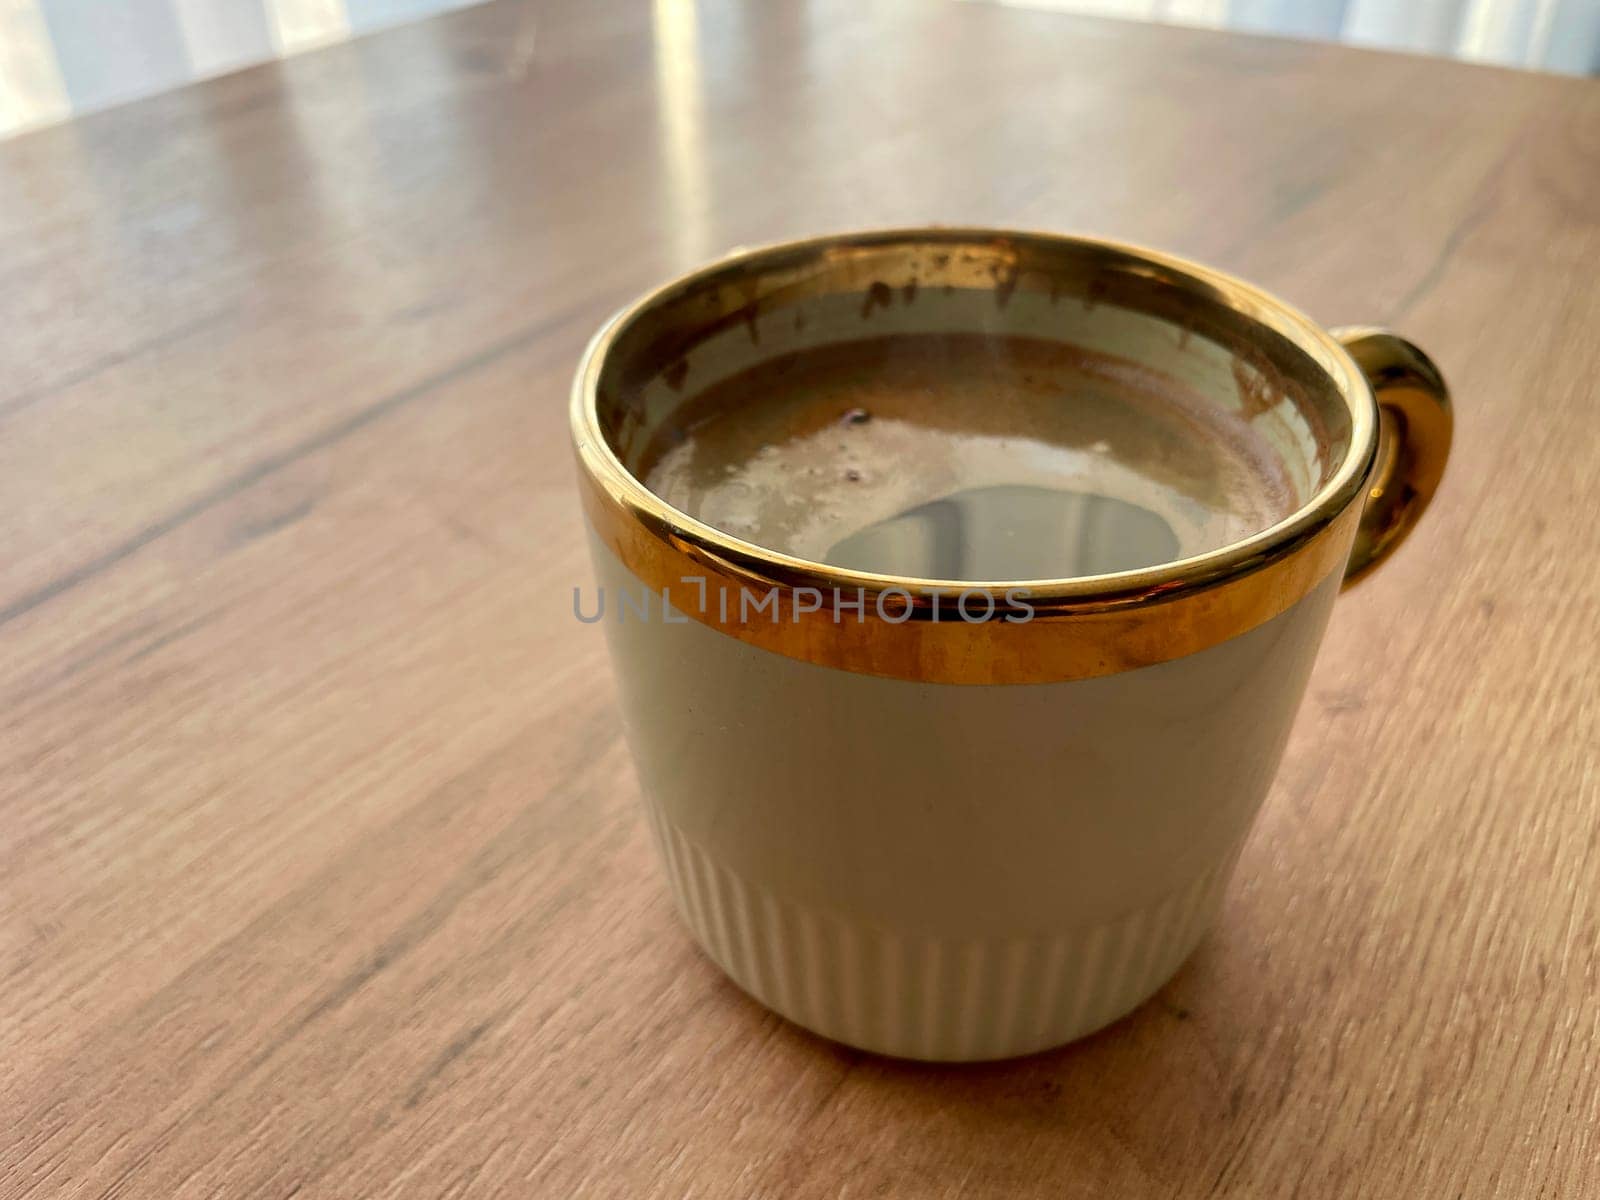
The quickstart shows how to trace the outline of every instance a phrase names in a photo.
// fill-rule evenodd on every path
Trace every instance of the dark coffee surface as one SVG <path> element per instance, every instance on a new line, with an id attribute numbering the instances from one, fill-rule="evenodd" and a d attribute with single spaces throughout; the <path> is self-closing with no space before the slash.
<path id="1" fill-rule="evenodd" d="M 643 472 L 648 486 L 675 507 L 731 535 L 799 557 L 867 571 L 934 578 L 993 580 L 1068 577 L 1134 569 L 1210 551 L 1265 529 L 1294 511 L 1294 494 L 1275 451 L 1241 417 L 1169 378 L 1131 362 L 1043 340 L 964 334 L 882 336 L 776 358 L 719 383 L 687 403 L 676 444 L 652 447 Z"/>

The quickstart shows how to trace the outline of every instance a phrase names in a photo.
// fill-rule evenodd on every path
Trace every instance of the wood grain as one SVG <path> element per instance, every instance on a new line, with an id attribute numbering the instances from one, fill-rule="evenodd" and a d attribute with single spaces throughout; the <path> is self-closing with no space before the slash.
<path id="1" fill-rule="evenodd" d="M 1600 85 L 1394 56 L 968 5 L 562 3 L 487 6 L 202 85 L 0 145 L 0 1196 L 21 1197 L 751 1196 L 1580 1197 L 1600 1194 L 1600 395 Z M 1388 321 L 1426 345 L 1455 384 L 1460 411 L 1453 465 L 1426 525 L 1382 572 L 1342 601 L 1286 759 L 1213 936 L 1154 1002 L 1086 1043 L 1014 1064 L 947 1070 L 874 1060 L 814 1040 L 748 1002 L 695 952 L 675 921 L 640 818 L 599 633 L 570 620 L 571 587 L 588 579 L 563 423 L 566 377 L 590 329 L 639 289 L 734 245 L 870 224 L 932 220 L 1082 229 L 1170 248 L 1258 280 L 1328 322 Z"/>

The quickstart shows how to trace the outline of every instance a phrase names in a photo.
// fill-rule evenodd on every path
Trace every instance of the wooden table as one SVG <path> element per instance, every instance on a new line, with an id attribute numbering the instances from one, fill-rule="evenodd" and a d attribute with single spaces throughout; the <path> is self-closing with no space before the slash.
<path id="1" fill-rule="evenodd" d="M 221 80 L 0 145 L 0 976 L 0 1194 L 5 1197 L 904 1196 L 1582 1197 L 1600 1195 L 1600 293 L 1600 84 L 1332 48 L 965 5 L 800 3 L 702 9 L 566 2 L 488 6 Z M 588 332 L 636 290 L 734 245 L 841 227 L 929 220 L 1085 229 L 1170 248 L 1255 278 L 1329 322 L 1387 321 L 1426 345 L 1458 389 L 1458 443 L 1434 512 L 1396 560 L 1341 603 L 1287 755 L 1213 936 L 1155 1001 L 1098 1037 L 1027 1061 L 958 1070 L 886 1062 L 821 1043 L 743 999 L 694 949 L 676 921 L 640 815 L 600 633 L 571 620 L 571 589 L 589 580 L 565 439 L 565 383 Z"/>

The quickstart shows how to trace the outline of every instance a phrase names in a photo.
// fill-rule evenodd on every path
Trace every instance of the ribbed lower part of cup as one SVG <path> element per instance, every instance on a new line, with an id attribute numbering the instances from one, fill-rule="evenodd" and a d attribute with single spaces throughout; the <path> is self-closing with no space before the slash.
<path id="1" fill-rule="evenodd" d="M 1214 919 L 1233 864 L 1231 856 L 1158 903 L 1104 923 L 1073 928 L 1046 938 L 940 938 L 918 933 L 899 933 L 802 906 L 759 887 L 717 862 L 647 802 L 646 807 L 681 914 L 703 949 L 738 985 L 771 1009 L 815 1033 L 861 1049 L 899 1057 L 932 1061 L 978 1061 L 1027 1054 L 1069 1042 L 1117 1020 L 1153 994 L 1180 966 Z"/>

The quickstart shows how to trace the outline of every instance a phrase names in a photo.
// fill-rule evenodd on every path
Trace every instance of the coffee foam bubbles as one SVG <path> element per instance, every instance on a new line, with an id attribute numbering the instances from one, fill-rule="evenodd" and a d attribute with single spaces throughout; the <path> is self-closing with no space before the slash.
<path id="1" fill-rule="evenodd" d="M 644 480 L 659 497 L 695 518 L 749 542 L 812 561 L 834 562 L 836 550 L 864 531 L 948 498 L 963 495 L 1063 497 L 1062 521 L 1079 520 L 1085 499 L 1105 498 L 1153 515 L 1171 529 L 1176 557 L 1188 557 L 1245 538 L 1287 516 L 1296 503 L 1280 459 L 1241 416 L 1132 363 L 1036 339 L 928 333 L 877 338 L 804 351 L 760 364 L 688 401 L 674 425 L 676 441 L 662 440 L 646 457 Z M 1037 503 L 1008 530 L 1004 504 L 989 503 L 982 524 L 965 515 L 967 538 L 1029 536 L 1027 553 L 1006 560 L 1032 569 L 1013 577 L 1048 578 L 1079 574 L 1084 560 L 1037 520 Z M 1098 536 L 1117 537 L 1112 525 Z"/>

